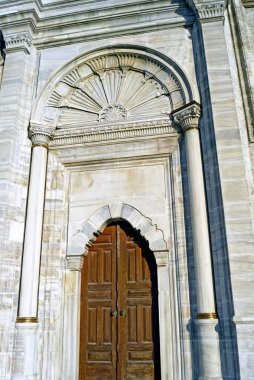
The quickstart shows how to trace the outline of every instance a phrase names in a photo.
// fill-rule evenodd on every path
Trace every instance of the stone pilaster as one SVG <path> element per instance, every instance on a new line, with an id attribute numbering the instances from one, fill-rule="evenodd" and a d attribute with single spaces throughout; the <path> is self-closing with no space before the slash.
<path id="1" fill-rule="evenodd" d="M 81 274 L 84 258 L 83 254 L 78 256 L 67 256 L 66 266 L 65 289 L 65 315 L 64 322 L 65 320 L 64 333 L 64 348 L 63 375 L 64 379 L 78 379 L 79 365 L 80 325 L 80 303 L 81 281 Z"/>
<path id="2" fill-rule="evenodd" d="M 25 364 L 23 354 L 29 338 L 21 339 L 20 334 L 15 338 L 16 331 L 13 319 L 17 314 L 17 303 L 20 284 L 20 272 L 24 231 L 25 209 L 29 168 L 27 164 L 30 160 L 31 149 L 27 136 L 27 127 L 30 119 L 35 80 L 37 73 L 38 56 L 36 50 L 32 45 L 31 40 L 29 45 L 30 54 L 25 53 L 24 49 L 13 49 L 8 44 L 8 35 L 4 34 L 4 43 L 1 47 L 2 58 L 1 63 L 2 73 L 0 95 L 0 130 L 1 134 L 0 149 L 0 159 L 1 163 L 0 174 L 0 247 L 1 254 L 0 261 L 0 266 L 8 281 L 0 285 L 0 296 L 2 300 L 8 288 L 9 303 L 4 302 L 1 307 L 2 317 L 1 341 L 6 343 L 11 335 L 17 345 L 12 344 L 2 351 L 0 359 L 1 374 L 7 378 L 14 378 L 23 370 L 28 372 L 28 360 Z M 36 331 L 36 323 L 33 323 L 32 329 L 26 330 L 29 337 L 31 330 Z M 5 364 L 12 362 L 16 365 Z M 16 32 L 17 39 L 20 33 Z"/>
<path id="3" fill-rule="evenodd" d="M 170 312 L 170 304 L 169 306 L 170 293 L 168 277 L 169 267 L 169 251 L 154 251 L 154 254 L 157 266 L 158 282 L 159 317 L 160 335 L 160 344 L 161 350 L 160 354 L 161 368 L 161 374 L 162 378 L 166 380 L 170 380 L 175 374 L 169 370 L 168 363 L 172 361 L 173 359 L 172 351 L 168 349 L 168 342 L 172 342 L 172 332 L 168 323 L 167 322 L 167 317 Z"/>
<path id="4" fill-rule="evenodd" d="M 223 374 L 229 377 L 240 370 L 240 378 L 248 378 L 250 373 L 254 372 L 254 364 L 248 360 L 250 353 L 254 353 L 254 345 L 252 337 L 254 330 L 254 307 L 252 293 L 254 283 L 252 273 L 254 264 L 251 246 L 253 242 L 253 211 L 253 200 L 251 194 L 253 190 L 253 180 L 249 167 L 251 159 L 247 131 L 249 127 L 249 136 L 253 138 L 251 93 L 247 94 L 248 89 L 251 82 L 251 76 L 243 74 L 246 79 L 247 87 L 242 87 L 242 95 L 239 88 L 239 72 L 235 67 L 235 58 L 238 48 L 232 45 L 232 36 L 236 31 L 236 25 L 229 25 L 228 16 L 230 9 L 225 1 L 216 1 L 194 0 L 200 23 L 199 33 L 200 39 L 199 46 L 195 46 L 196 71 L 202 99 L 204 106 L 202 137 L 204 152 L 203 158 L 206 169 L 209 208 L 212 234 L 211 243 L 213 250 L 217 303 L 220 319 L 221 352 L 223 356 Z M 207 8 L 211 3 L 217 3 L 223 12 L 223 2 L 225 7 L 224 17 L 208 17 L 204 19 L 202 13 L 197 11 L 203 3 Z M 240 262 L 248 262 L 248 266 L 241 268 L 241 276 L 239 276 L 239 266 Z M 242 115 L 243 110 L 241 104 L 244 99 L 246 120 Z M 250 60 L 243 63 L 244 73 Z M 237 345 L 241 353 L 240 362 L 237 350 Z M 248 57 L 248 47 L 243 56 Z M 236 331 L 232 320 L 234 316 Z"/>

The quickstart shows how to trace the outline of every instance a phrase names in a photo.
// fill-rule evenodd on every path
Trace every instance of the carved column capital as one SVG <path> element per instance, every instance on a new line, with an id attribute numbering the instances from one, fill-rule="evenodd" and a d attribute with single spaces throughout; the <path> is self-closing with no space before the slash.
<path id="1" fill-rule="evenodd" d="M 84 260 L 84 256 L 82 255 L 78 256 L 67 256 L 67 269 L 71 271 L 76 271 L 81 272 L 82 270 Z"/>
<path id="2" fill-rule="evenodd" d="M 39 124 L 31 123 L 30 122 L 29 133 L 29 138 L 30 138 L 32 142 L 32 146 L 43 146 L 47 148 L 50 141 L 53 137 L 53 135 L 55 131 L 55 127 L 44 126 Z"/>
<path id="3" fill-rule="evenodd" d="M 169 251 L 167 250 L 163 250 L 165 251 L 154 251 L 154 254 L 156 262 L 158 267 L 163 267 L 168 265 L 169 261 Z"/>
<path id="4" fill-rule="evenodd" d="M 196 8 L 199 19 L 202 22 L 207 22 L 216 20 L 220 19 L 224 19 L 224 12 L 226 8 L 227 4 L 227 0 L 222 0 L 218 1 L 213 1 L 205 2 L 198 4 L 196 4 Z"/>
<path id="5" fill-rule="evenodd" d="M 30 54 L 30 50 L 32 43 L 32 39 L 31 34 L 27 31 L 25 32 L 18 33 L 7 35 L 5 35 L 5 40 L 7 54 L 9 52 L 23 51 L 27 54 Z"/>
<path id="6" fill-rule="evenodd" d="M 182 128 L 183 132 L 185 132 L 190 129 L 197 129 L 198 127 L 200 117 L 201 113 L 201 108 L 199 104 L 194 101 L 176 110 L 171 113 L 174 122 Z"/>

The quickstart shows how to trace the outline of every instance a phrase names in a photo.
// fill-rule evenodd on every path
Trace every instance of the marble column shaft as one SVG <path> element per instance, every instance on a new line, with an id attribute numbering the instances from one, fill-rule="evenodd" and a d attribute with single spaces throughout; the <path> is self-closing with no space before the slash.
<path id="1" fill-rule="evenodd" d="M 19 307 L 17 322 L 21 323 L 32 322 L 37 322 L 37 317 L 38 291 L 39 281 L 40 261 L 42 230 L 44 204 L 46 175 L 47 167 L 47 147 L 52 133 L 52 129 L 35 128 L 30 130 L 30 137 L 32 141 L 32 152 L 30 176 L 27 209 L 22 266 Z"/>
<path id="2" fill-rule="evenodd" d="M 200 115 L 200 106 L 195 101 L 171 113 L 175 122 L 181 126 L 185 136 L 185 141 L 187 165 L 190 205 L 193 241 L 196 284 L 197 308 L 197 312 L 196 323 L 198 331 L 200 355 L 200 374 L 199 379 L 205 380 L 212 379 L 217 380 L 222 379 L 221 372 L 219 342 L 218 334 L 216 330 L 216 326 L 218 322 L 216 312 L 211 255 L 207 214 L 205 191 L 203 174 L 202 161 L 199 132 L 198 127 Z"/>
<path id="3" fill-rule="evenodd" d="M 202 164 L 202 159 L 198 126 L 200 114 L 200 108 L 197 103 L 193 103 L 173 113 L 174 120 L 181 125 L 185 136 L 185 141 L 187 164 L 190 205 L 193 240 L 195 268 L 197 287 L 197 304 L 198 314 L 201 318 L 207 314 L 211 314 L 210 317 L 215 317 L 215 310 L 213 278 L 211 259 L 209 234 L 204 182 Z"/>

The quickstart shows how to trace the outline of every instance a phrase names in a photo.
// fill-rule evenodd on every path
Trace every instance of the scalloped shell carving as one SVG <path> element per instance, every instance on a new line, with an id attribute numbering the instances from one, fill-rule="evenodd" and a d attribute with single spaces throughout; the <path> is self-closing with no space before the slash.
<path id="1" fill-rule="evenodd" d="M 116 122 L 125 120 L 160 119 L 167 117 L 172 110 L 172 100 L 175 106 L 181 106 L 184 102 L 184 97 L 181 91 L 181 85 L 173 75 L 151 59 L 146 59 L 130 54 L 111 54 L 92 59 L 69 72 L 57 85 L 47 101 L 47 111 L 45 117 L 54 118 L 59 128 L 66 128 L 79 125 L 88 125 L 109 122 Z"/>

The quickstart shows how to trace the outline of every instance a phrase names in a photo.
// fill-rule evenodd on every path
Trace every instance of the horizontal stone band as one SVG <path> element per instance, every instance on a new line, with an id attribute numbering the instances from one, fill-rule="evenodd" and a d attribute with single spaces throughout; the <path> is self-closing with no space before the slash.
<path id="1" fill-rule="evenodd" d="M 17 317 L 16 322 L 17 323 L 38 323 L 38 321 L 37 317 Z"/>
<path id="2" fill-rule="evenodd" d="M 217 313 L 213 312 L 211 313 L 198 313 L 196 319 L 200 320 L 205 319 L 218 319 L 218 317 Z"/>

